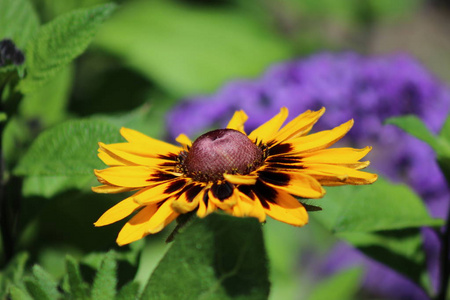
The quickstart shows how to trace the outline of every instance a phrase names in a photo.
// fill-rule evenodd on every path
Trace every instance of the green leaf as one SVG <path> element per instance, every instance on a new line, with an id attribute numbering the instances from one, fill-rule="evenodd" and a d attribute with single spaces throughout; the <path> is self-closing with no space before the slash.
<path id="1" fill-rule="evenodd" d="M 52 300 L 48 294 L 41 288 L 34 278 L 29 278 L 25 279 L 25 284 L 28 291 L 32 298 L 38 300 Z"/>
<path id="2" fill-rule="evenodd" d="M 49 79 L 44 85 L 37 89 L 32 93 L 24 96 L 20 103 L 20 115 L 30 121 L 38 122 L 38 126 L 43 127 L 44 129 L 61 121 L 67 118 L 66 113 L 66 107 L 68 102 L 72 79 L 72 75 L 73 71 L 70 65 L 63 68 L 56 74 L 58 75 Z"/>
<path id="3" fill-rule="evenodd" d="M 129 282 L 129 283 L 123 286 L 117 295 L 114 299 L 117 300 L 129 300 L 138 299 L 139 290 L 139 286 L 140 287 L 138 282 Z"/>
<path id="4" fill-rule="evenodd" d="M 73 299 L 80 299 L 80 300 L 89 298 L 88 291 L 88 286 L 83 280 L 79 268 L 79 266 L 75 259 L 68 255 L 66 259 L 66 264 L 68 280 L 70 288 L 70 293 Z"/>
<path id="5" fill-rule="evenodd" d="M 443 156 L 450 157 L 450 138 L 449 140 L 448 135 L 450 125 L 446 123 L 440 137 L 433 135 L 423 122 L 423 121 L 416 116 L 410 115 L 404 116 L 391 118 L 386 121 L 387 124 L 392 124 L 402 129 L 413 136 L 425 142 L 432 147 L 438 156 Z"/>
<path id="6" fill-rule="evenodd" d="M 36 299 L 48 299 L 50 300 L 57 299 L 61 296 L 57 288 L 57 282 L 41 267 L 38 265 L 34 265 L 32 271 L 34 276 L 26 281 L 27 288 L 31 295 Z"/>
<path id="7" fill-rule="evenodd" d="M 340 299 L 352 299 L 358 290 L 360 282 L 362 278 L 362 270 L 359 268 L 353 268 L 341 272 L 331 277 L 326 279 L 321 282 L 314 288 L 313 292 L 308 299 L 311 300 Z"/>
<path id="8" fill-rule="evenodd" d="M 434 219 L 429 215 L 425 206 L 421 199 L 405 185 L 401 184 L 393 184 L 380 177 L 374 184 L 367 186 L 346 186 L 330 188 L 327 189 L 327 195 L 316 203 L 321 206 L 323 210 L 313 215 L 327 227 L 327 228 L 337 233 L 344 232 L 373 232 L 383 230 L 393 230 L 426 226 L 441 226 L 444 222 L 439 219 Z"/>
<path id="9" fill-rule="evenodd" d="M 267 262 L 261 230 L 261 226 L 255 218 L 236 218 L 225 215 L 214 214 L 202 219 L 196 220 L 183 232 L 176 237 L 174 243 L 159 264 L 150 278 L 141 299 L 267 299 L 269 290 Z"/>
<path id="10" fill-rule="evenodd" d="M 14 256 L 12 260 L 8 264 L 8 265 L 1 270 L 0 275 L 0 294 L 6 293 L 11 283 L 16 284 L 14 285 L 20 286 L 24 275 L 25 265 L 29 256 L 25 251 Z"/>
<path id="11" fill-rule="evenodd" d="M 347 232 L 338 234 L 337 236 L 344 239 L 351 244 L 356 247 L 366 255 L 406 276 L 426 290 L 429 290 L 429 281 L 425 261 L 425 253 L 422 248 L 423 244 L 422 235 L 418 228 L 400 230 L 382 231 L 374 233 L 363 233 L 355 232 L 351 233 Z"/>
<path id="12" fill-rule="evenodd" d="M 84 175 L 93 174 L 93 169 L 105 167 L 97 156 L 98 142 L 110 143 L 119 141 L 119 128 L 107 122 L 93 119 L 85 119 L 83 120 L 75 120 L 66 122 L 44 131 L 35 141 L 19 163 L 15 170 L 16 174 L 24 176 L 33 175 L 51 176 Z"/>
<path id="13" fill-rule="evenodd" d="M 123 58 L 130 66 L 156 82 L 172 95 L 177 97 L 212 91 L 224 83 L 234 78 L 256 76 L 271 63 L 292 57 L 292 50 L 286 40 L 279 36 L 253 15 L 229 6 L 222 6 L 221 8 L 191 7 L 180 2 L 170 1 L 136 1 L 125 4 L 121 9 L 99 32 L 96 43 L 105 49 Z"/>
<path id="14" fill-rule="evenodd" d="M 28 41 L 36 32 L 39 27 L 39 21 L 37 15 L 34 10 L 33 7 L 28 0 L 0 0 L 0 40 L 7 38 L 11 38 L 17 47 L 23 51 Z"/>
<path id="15" fill-rule="evenodd" d="M 27 47 L 27 60 L 26 64 L 28 72 L 26 79 L 21 82 L 19 86 L 22 92 L 27 93 L 31 92 L 37 87 L 42 85 L 65 66 L 82 53 L 83 53 L 92 40 L 99 26 L 113 11 L 117 6 L 111 3 L 88 9 L 82 9 L 71 12 L 58 17 L 51 22 L 41 27 L 39 31 L 30 42 Z"/>
<path id="16" fill-rule="evenodd" d="M 39 196 L 46 198 L 51 198 L 58 194 L 62 193 L 68 190 L 73 189 L 85 191 L 90 191 L 92 186 L 98 184 L 98 183 L 92 175 L 91 173 L 86 175 L 80 175 L 66 176 L 62 175 L 58 176 L 51 176 L 33 175 L 25 177 L 23 182 L 22 191 L 24 197 Z"/>
<path id="17" fill-rule="evenodd" d="M 4 112 L 0 112 L 0 123 L 5 122 L 8 118 L 7 114 Z"/>
<path id="18" fill-rule="evenodd" d="M 444 124 L 442 127 L 440 132 L 439 133 L 439 137 L 445 140 L 450 143 L 450 114 L 446 119 Z"/>
<path id="19" fill-rule="evenodd" d="M 117 279 L 117 264 L 115 258 L 115 252 L 111 251 L 105 255 L 103 260 L 96 274 L 93 284 L 91 294 L 91 298 L 101 300 L 109 300 L 114 298 L 116 293 Z"/>
<path id="20" fill-rule="evenodd" d="M 33 298 L 24 290 L 14 285 L 11 285 L 9 295 L 10 296 L 12 300 L 33 300 Z"/>
<path id="21" fill-rule="evenodd" d="M 425 124 L 416 116 L 405 116 L 401 117 L 390 118 L 387 122 L 395 125 L 406 131 L 408 133 L 430 145 L 436 153 L 438 164 L 442 171 L 448 182 L 450 182 L 450 117 L 448 117 L 441 131 L 438 136 L 433 135 L 427 128 Z"/>

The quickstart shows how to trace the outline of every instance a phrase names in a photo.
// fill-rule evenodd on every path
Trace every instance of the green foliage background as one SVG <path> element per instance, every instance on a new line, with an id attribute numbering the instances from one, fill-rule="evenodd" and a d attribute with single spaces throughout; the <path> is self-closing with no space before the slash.
<path id="1" fill-rule="evenodd" d="M 294 0 L 272 1 L 161 1 L 125 0 L 112 3 L 100 0 L 0 0 L 0 39 L 11 38 L 27 57 L 24 66 L 9 65 L 0 69 L 2 153 L 5 164 L 3 176 L 8 186 L 7 195 L 13 200 L 6 209 L 18 213 L 11 228 L 15 245 L 2 245 L 0 252 L 0 299 L 142 299 L 331 299 L 359 299 L 365 296 L 359 285 L 364 272 L 362 268 L 351 269 L 319 281 L 300 265 L 302 256 L 314 251 L 325 257 L 337 239 L 344 240 L 372 258 L 396 270 L 431 293 L 420 232 L 421 227 L 440 227 L 444 222 L 430 217 L 421 199 L 405 186 L 392 183 L 382 178 L 373 186 L 330 188 L 325 199 L 317 200 L 323 211 L 313 212 L 310 224 L 300 229 L 271 221 L 261 227 L 256 220 L 217 215 L 196 221 L 181 232 L 172 245 L 163 243 L 172 228 L 120 249 L 113 241 L 124 222 L 96 229 L 92 224 L 105 210 L 125 196 L 121 195 L 96 195 L 89 188 L 97 184 L 92 170 L 104 168 L 97 156 L 97 142 L 110 143 L 120 141 L 119 129 L 123 126 L 133 128 L 157 138 L 165 138 L 165 113 L 183 97 L 212 92 L 231 79 L 255 77 L 273 63 L 309 54 L 322 49 L 353 49 L 365 52 L 363 40 L 376 23 L 388 23 L 406 18 L 420 8 L 422 1 L 370 1 Z M 449 156 L 449 124 L 438 138 L 433 136 L 416 119 L 399 119 L 390 121 L 431 144 L 445 168 Z M 351 38 L 342 42 L 328 36 L 326 28 L 330 24 Z M 7 248 L 13 248 L 13 257 L 8 257 Z"/>

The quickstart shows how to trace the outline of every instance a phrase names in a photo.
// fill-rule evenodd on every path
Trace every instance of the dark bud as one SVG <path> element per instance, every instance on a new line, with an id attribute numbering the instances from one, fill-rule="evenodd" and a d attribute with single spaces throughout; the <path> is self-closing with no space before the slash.
<path id="1" fill-rule="evenodd" d="M 5 39 L 1 41 L 0 42 L 0 66 L 5 66 L 8 62 L 12 63 L 16 65 L 20 65 L 24 63 L 25 59 L 25 57 L 22 51 L 17 48 L 16 47 L 14 43 L 11 39 Z"/>
<path id="2" fill-rule="evenodd" d="M 19 65 L 23 64 L 25 60 L 25 56 L 24 56 L 23 52 L 17 49 L 16 50 L 16 51 L 12 60 L 12 61 L 15 65 Z"/>
<path id="3" fill-rule="evenodd" d="M 16 50 L 15 44 L 9 39 L 5 39 L 1 41 L 0 42 L 0 55 L 6 60 L 12 60 Z"/>

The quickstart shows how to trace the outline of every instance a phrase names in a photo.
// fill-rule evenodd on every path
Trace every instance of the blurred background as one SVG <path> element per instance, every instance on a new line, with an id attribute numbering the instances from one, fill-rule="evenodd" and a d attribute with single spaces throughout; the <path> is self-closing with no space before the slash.
<path id="1" fill-rule="evenodd" d="M 329 128 L 354 117 L 356 122 L 354 133 L 341 143 L 358 146 L 373 145 L 374 150 L 369 159 L 373 161 L 371 168 L 394 181 L 407 183 L 423 198 L 433 216 L 444 217 L 448 200 L 447 187 L 434 161 L 433 153 L 427 146 L 383 125 L 383 119 L 392 116 L 413 113 L 421 117 L 434 133 L 442 126 L 450 105 L 448 85 L 450 81 L 450 4 L 444 0 L 347 0 L 271 0 L 255 1 L 233 0 L 118 0 L 119 8 L 101 27 L 93 43 L 87 51 L 36 95 L 26 97 L 20 107 L 21 114 L 26 117 L 26 132 L 32 137 L 65 120 L 81 117 L 98 117 L 172 142 L 177 134 L 187 130 L 192 138 L 211 128 L 225 123 L 235 109 L 244 108 L 250 117 L 249 129 L 267 120 L 285 104 L 293 114 L 326 106 L 328 111 L 317 128 Z M 310 224 L 301 229 L 270 221 L 263 227 L 271 264 L 271 299 L 330 299 L 322 292 L 342 289 L 349 299 L 426 299 L 422 292 L 404 277 L 367 258 L 361 253 L 338 241 L 313 218 Z M 24 197 L 21 248 L 29 250 L 33 259 L 57 278 L 64 273 L 64 255 L 69 253 L 77 257 L 115 247 L 115 237 L 123 223 L 95 229 L 92 224 L 105 210 L 124 197 L 120 195 L 94 195 L 89 188 L 97 183 L 93 175 L 75 178 L 45 178 L 27 178 L 24 183 Z M 132 256 L 128 263 L 118 267 L 124 277 L 135 277 L 143 285 L 168 246 L 164 242 L 171 229 L 119 250 Z M 102 0 L 32 0 L 42 24 L 72 10 L 108 2 Z M 433 234 L 424 232 L 430 273 L 436 274 L 437 247 Z M 335 274 L 341 274 L 338 281 L 329 281 Z"/>

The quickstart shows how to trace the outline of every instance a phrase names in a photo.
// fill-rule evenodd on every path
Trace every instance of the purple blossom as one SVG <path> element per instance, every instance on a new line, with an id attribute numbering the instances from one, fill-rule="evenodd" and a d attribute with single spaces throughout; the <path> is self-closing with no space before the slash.
<path id="1" fill-rule="evenodd" d="M 210 128 L 224 126 L 235 110 L 242 109 L 250 116 L 246 126 L 247 133 L 273 116 L 283 106 L 289 108 L 291 118 L 308 109 L 318 109 L 323 106 L 327 109 L 325 116 L 318 123 L 315 129 L 320 130 L 332 128 L 352 118 L 356 124 L 342 142 L 357 147 L 373 145 L 371 156 L 371 168 L 395 181 L 408 183 L 424 200 L 433 216 L 444 218 L 447 211 L 449 191 L 445 180 L 434 158 L 434 154 L 428 145 L 389 125 L 383 125 L 384 120 L 390 117 L 411 114 L 418 116 L 436 134 L 442 126 L 450 109 L 450 90 L 425 69 L 420 63 L 406 55 L 368 57 L 353 53 L 322 53 L 300 60 L 285 62 L 271 67 L 261 77 L 254 80 L 240 80 L 228 83 L 213 95 L 187 99 L 174 109 L 168 116 L 168 131 L 172 138 L 182 132 L 194 137 Z M 381 265 L 357 254 L 357 249 L 347 252 L 357 261 L 364 261 L 368 268 L 365 285 L 369 289 L 385 292 L 397 299 L 424 299 L 424 295 L 416 293 L 412 283 Z M 429 260 L 429 268 L 436 276 L 437 264 L 437 241 L 433 239 L 430 232 L 425 232 L 424 237 Z M 378 284 L 382 278 L 390 278 L 382 281 L 384 289 Z"/>

